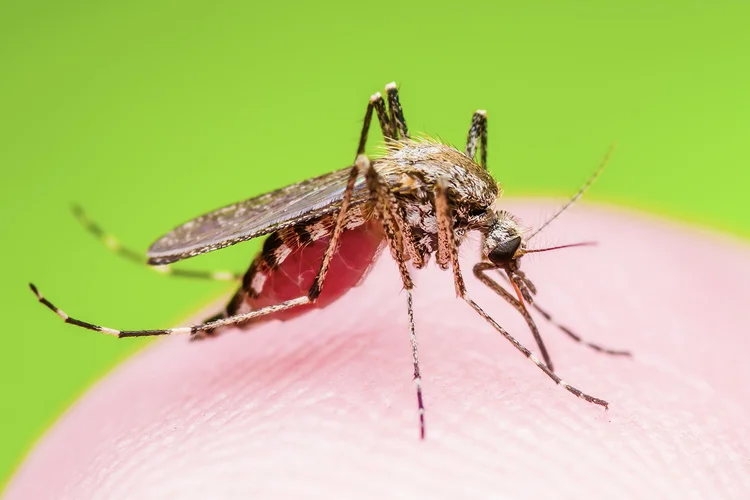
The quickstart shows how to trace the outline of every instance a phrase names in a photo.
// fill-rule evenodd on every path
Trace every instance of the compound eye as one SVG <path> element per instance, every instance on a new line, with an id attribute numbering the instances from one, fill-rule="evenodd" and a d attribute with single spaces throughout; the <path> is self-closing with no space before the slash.
<path id="1" fill-rule="evenodd" d="M 521 236 L 506 240 L 500 243 L 491 250 L 488 255 L 489 260 L 494 264 L 498 266 L 503 266 L 508 264 L 512 261 L 514 256 L 521 244 Z"/>

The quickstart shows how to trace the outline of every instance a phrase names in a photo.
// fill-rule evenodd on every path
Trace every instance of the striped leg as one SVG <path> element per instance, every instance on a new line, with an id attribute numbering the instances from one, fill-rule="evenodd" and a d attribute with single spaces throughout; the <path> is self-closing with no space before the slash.
<path id="1" fill-rule="evenodd" d="M 513 337 L 466 294 L 462 297 L 475 311 L 498 331 L 521 352 L 554 381 L 558 385 L 562 387 L 576 396 L 588 402 L 602 406 L 606 409 L 608 408 L 608 402 L 604 400 L 591 396 L 568 384 L 561 379 L 544 364 L 539 360 L 525 347 Z"/>
<path id="2" fill-rule="evenodd" d="M 524 297 L 529 304 L 535 309 L 549 322 L 575 341 L 595 351 L 614 356 L 633 356 L 629 351 L 609 348 L 594 343 L 588 342 L 568 328 L 555 320 L 550 313 L 537 304 L 531 295 Z M 486 263 L 481 263 L 474 267 L 474 273 L 481 281 L 501 295 L 507 301 L 512 302 L 494 287 L 500 287 L 495 281 L 483 272 L 487 270 L 494 269 L 493 265 Z M 536 290 L 531 283 L 520 270 L 516 270 L 513 276 L 518 276 L 526 285 L 531 294 L 536 294 Z M 505 272 L 498 273 L 507 281 L 508 277 Z M 508 294 L 512 298 L 514 302 L 519 303 L 512 295 Z M 476 273 L 481 272 L 482 278 Z M 495 285 L 490 285 L 491 281 Z M 478 268 L 482 269 L 479 272 Z M 512 305 L 517 308 L 515 304 Z"/>
<path id="3" fill-rule="evenodd" d="M 240 275 L 226 271 L 216 271 L 218 272 L 183 269 L 176 268 L 169 265 L 165 265 L 151 266 L 147 264 L 147 259 L 142 254 L 122 245 L 115 237 L 105 231 L 94 221 L 88 217 L 83 208 L 78 205 L 73 205 L 72 210 L 73 214 L 86 230 L 99 240 L 110 250 L 118 255 L 139 265 L 144 266 L 157 272 L 166 275 L 202 279 L 206 280 L 229 281 L 237 281 L 242 277 Z"/>
<path id="4" fill-rule="evenodd" d="M 396 84 L 392 82 L 386 86 L 386 93 L 388 97 L 389 106 L 389 110 L 386 109 L 385 101 L 379 92 L 371 96 L 366 112 L 357 152 L 358 156 L 364 154 L 373 111 L 377 114 L 382 133 L 387 142 L 390 140 L 399 140 L 399 133 L 402 138 L 408 138 L 409 135 L 405 119 L 398 95 Z"/>
<path id="5" fill-rule="evenodd" d="M 255 310 L 229 316 L 216 318 L 203 323 L 190 326 L 166 329 L 132 330 L 122 330 L 99 326 L 89 322 L 79 320 L 71 317 L 42 296 L 34 284 L 29 285 L 39 301 L 54 312 L 67 323 L 84 328 L 109 334 L 119 338 L 126 337 L 154 336 L 176 334 L 180 333 L 195 336 L 202 332 L 214 330 L 224 326 L 241 324 L 256 318 L 315 302 L 323 287 L 331 259 L 336 249 L 350 201 L 356 179 L 360 171 L 369 169 L 370 165 L 369 160 L 364 156 L 359 156 L 353 167 L 342 199 L 340 211 L 330 237 L 320 269 L 307 295 Z"/>
<path id="6" fill-rule="evenodd" d="M 614 356 L 624 356 L 631 357 L 632 353 L 630 351 L 608 348 L 594 343 L 588 342 L 565 326 L 556 321 L 547 311 L 539 306 L 535 302 L 531 304 L 546 320 L 566 334 L 575 341 L 595 351 Z"/>
<path id="7" fill-rule="evenodd" d="M 512 336 L 468 296 L 459 266 L 458 249 L 454 239 L 452 217 L 447 198 L 447 194 L 439 182 L 436 194 L 436 208 L 438 220 L 439 244 L 442 239 L 450 254 L 450 261 L 452 265 L 457 294 L 465 301 L 483 318 L 489 323 L 541 370 L 551 378 L 556 384 L 561 386 L 576 396 L 588 402 L 608 408 L 608 403 L 601 399 L 591 396 L 568 384 L 561 379 L 545 364 L 539 360 L 524 346 Z"/>
<path id="8" fill-rule="evenodd" d="M 540 313 L 542 317 L 551 323 L 568 336 L 580 344 L 582 344 L 592 350 L 613 356 L 633 356 L 632 352 L 619 349 L 614 349 L 590 342 L 577 335 L 566 326 L 557 322 L 550 313 L 538 306 L 536 302 L 532 302 L 530 305 Z"/>
<path id="9" fill-rule="evenodd" d="M 398 90 L 394 81 L 386 85 L 385 89 L 388 97 L 391 125 L 392 130 L 394 131 L 395 139 L 399 139 L 399 133 L 402 138 L 409 138 L 408 130 L 398 94 Z"/>
<path id="10" fill-rule="evenodd" d="M 224 326 L 238 324 L 262 316 L 289 309 L 304 304 L 310 303 L 308 297 L 304 296 L 275 305 L 262 308 L 258 310 L 226 318 L 222 318 L 191 326 L 166 329 L 134 330 L 120 330 L 97 325 L 70 317 L 63 311 L 42 296 L 34 284 L 29 285 L 39 301 L 54 312 L 67 323 L 81 327 L 115 336 L 119 338 L 130 337 L 155 336 L 175 334 L 189 334 L 194 335 L 199 332 Z"/>
<path id="11" fill-rule="evenodd" d="M 474 266 L 473 273 L 479 280 L 499 295 L 519 312 L 524 318 L 531 331 L 543 357 L 544 362 L 550 370 L 554 371 L 554 367 L 543 340 L 533 319 L 524 305 L 514 296 L 485 274 L 485 270 L 497 268 L 492 263 L 480 262 Z"/>
<path id="12" fill-rule="evenodd" d="M 422 380 L 419 362 L 418 343 L 416 335 L 413 307 L 413 289 L 414 285 L 407 267 L 404 250 L 411 238 L 410 234 L 404 231 L 405 227 L 386 186 L 374 168 L 370 168 L 367 172 L 367 179 L 370 190 L 374 193 L 377 200 L 376 209 L 381 215 L 386 236 L 392 256 L 397 264 L 404 288 L 407 294 L 407 308 L 413 365 L 413 378 L 416 390 L 420 425 L 420 438 L 425 439 L 425 410 L 422 389 Z"/>
<path id="13" fill-rule="evenodd" d="M 483 110 L 479 110 L 474 113 L 468 134 L 465 153 L 469 158 L 474 159 L 476 154 L 477 145 L 478 141 L 481 149 L 480 155 L 481 159 L 480 165 L 487 169 L 487 113 Z"/>
<path id="14" fill-rule="evenodd" d="M 235 316 L 244 312 L 249 312 L 250 308 L 241 309 L 247 297 L 247 293 L 243 285 L 239 287 L 235 293 L 222 311 L 204 320 L 204 324 L 221 319 Z M 210 328 L 191 334 L 190 340 L 193 341 L 217 337 L 221 330 L 217 328 Z M 245 326 L 240 323 L 237 323 L 238 326 Z"/>

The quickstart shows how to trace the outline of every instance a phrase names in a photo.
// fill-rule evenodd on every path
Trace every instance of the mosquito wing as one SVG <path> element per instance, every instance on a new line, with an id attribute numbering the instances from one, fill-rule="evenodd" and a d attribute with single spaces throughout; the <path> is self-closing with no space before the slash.
<path id="1" fill-rule="evenodd" d="M 182 224 L 152 244 L 147 253 L 150 265 L 163 265 L 229 246 L 334 212 L 339 208 L 351 168 L 346 168 L 237 203 L 219 209 Z M 368 196 L 364 178 L 360 177 L 355 184 L 351 204 L 357 204 L 367 200 Z"/>

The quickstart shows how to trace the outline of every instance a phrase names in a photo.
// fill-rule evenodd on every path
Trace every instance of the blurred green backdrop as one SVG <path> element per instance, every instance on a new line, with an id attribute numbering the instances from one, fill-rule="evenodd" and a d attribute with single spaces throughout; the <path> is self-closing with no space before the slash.
<path id="1" fill-rule="evenodd" d="M 26 285 L 31 280 L 72 315 L 122 328 L 170 326 L 229 290 L 230 286 L 166 279 L 115 257 L 81 229 L 69 213 L 70 202 L 78 201 L 107 228 L 141 251 L 170 227 L 207 210 L 346 165 L 352 158 L 368 96 L 393 79 L 399 83 L 410 127 L 461 145 L 474 109 L 486 108 L 490 115 L 490 165 L 510 195 L 537 194 L 569 195 L 592 171 L 612 141 L 619 143 L 613 161 L 587 198 L 633 206 L 745 235 L 750 234 L 748 187 L 748 126 L 750 122 L 750 3 L 735 1 L 530 1 L 390 3 L 340 2 L 100 2 L 0 1 L 0 167 L 2 171 L 2 347 L 0 353 L 0 481 L 6 478 L 35 440 L 86 387 L 145 342 L 116 340 L 66 326 L 37 304 Z M 184 263 L 186 267 L 243 269 L 258 246 L 254 242 Z"/>

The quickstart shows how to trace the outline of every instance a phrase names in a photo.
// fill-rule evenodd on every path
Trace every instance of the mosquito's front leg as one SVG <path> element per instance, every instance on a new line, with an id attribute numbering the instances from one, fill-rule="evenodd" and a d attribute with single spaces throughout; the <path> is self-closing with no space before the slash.
<path id="1" fill-rule="evenodd" d="M 536 300 L 532 300 L 526 299 L 528 303 L 542 315 L 546 320 L 575 341 L 595 351 L 614 356 L 633 356 L 630 352 L 625 350 L 609 348 L 598 344 L 587 341 L 575 333 L 569 328 L 555 320 L 550 313 L 537 304 Z M 501 295 L 506 301 L 510 302 L 517 309 L 520 304 L 515 297 L 505 290 L 486 273 L 486 270 L 495 269 L 494 265 L 485 262 L 477 264 L 474 268 L 474 275 L 489 287 Z M 513 277 L 519 276 L 528 289 L 527 292 L 535 294 L 536 291 L 531 282 L 520 270 L 516 270 Z M 501 271 L 499 274 L 506 280 L 510 279 L 505 272 Z M 498 291 L 496 287 L 500 287 L 504 292 Z"/>
<path id="2" fill-rule="evenodd" d="M 467 295 L 464 295 L 463 299 L 483 318 L 489 323 L 530 360 L 541 370 L 557 384 L 576 396 L 588 402 L 602 406 L 606 409 L 608 408 L 608 402 L 599 398 L 593 397 L 566 383 L 543 363 L 538 359 L 524 346 L 512 336 Z"/>
<path id="3" fill-rule="evenodd" d="M 458 247 L 453 230 L 453 214 L 449 202 L 447 190 L 447 183 L 442 179 L 438 179 L 435 189 L 435 204 L 438 227 L 438 250 L 437 261 L 445 270 L 450 265 L 453 270 L 456 293 L 458 297 L 466 298 L 466 287 L 460 269 L 458 257 Z M 545 345 L 533 320 L 525 307 L 503 289 L 495 284 L 497 289 L 488 284 L 494 290 L 513 305 L 523 316 L 530 328 L 542 354 L 543 358 L 549 369 L 553 370 L 551 360 Z M 478 275 L 475 267 L 475 273 L 480 280 L 484 281 L 486 277 Z M 484 265 L 480 263 L 477 267 Z"/>
<path id="4" fill-rule="evenodd" d="M 525 347 L 512 336 L 468 296 L 460 269 L 458 257 L 458 249 L 454 239 L 453 228 L 453 219 L 444 182 L 439 181 L 436 185 L 435 200 L 438 223 L 438 233 L 439 249 L 443 248 L 448 252 L 448 256 L 453 269 L 454 281 L 458 296 L 468 303 L 477 313 L 489 323 L 540 369 L 556 383 L 578 397 L 588 402 L 608 408 L 608 403 L 601 399 L 591 396 L 568 384 L 561 379 L 546 365 L 539 360 Z"/>
<path id="5" fill-rule="evenodd" d="M 487 270 L 497 268 L 494 264 L 486 262 L 480 262 L 474 266 L 473 271 L 474 275 L 483 283 L 499 295 L 519 312 L 524 318 L 532 333 L 541 353 L 545 363 L 554 372 L 554 368 L 546 347 L 540 334 L 537 326 L 526 308 L 516 297 L 502 287 L 484 272 Z"/>
<path id="6" fill-rule="evenodd" d="M 555 320 L 550 313 L 549 313 L 535 302 L 531 304 L 545 319 L 576 342 L 580 343 L 585 346 L 595 351 L 605 354 L 615 356 L 622 356 L 631 357 L 632 353 L 626 350 L 609 348 L 598 344 L 587 341 L 575 333 L 569 328 Z"/>

